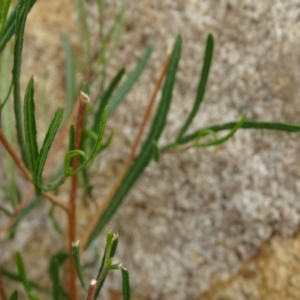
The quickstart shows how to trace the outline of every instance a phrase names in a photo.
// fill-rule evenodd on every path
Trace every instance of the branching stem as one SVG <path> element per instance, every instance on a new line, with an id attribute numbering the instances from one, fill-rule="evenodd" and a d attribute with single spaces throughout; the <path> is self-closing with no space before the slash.
<path id="1" fill-rule="evenodd" d="M 148 105 L 146 110 L 141 124 L 137 135 L 132 146 L 129 154 L 119 174 L 111 188 L 108 194 L 103 200 L 98 207 L 97 210 L 92 219 L 89 226 L 85 232 L 85 235 L 82 240 L 82 249 L 86 248 L 89 236 L 91 235 L 99 219 L 109 204 L 114 195 L 121 184 L 129 169 L 136 156 L 137 149 L 140 143 L 146 125 L 151 113 L 158 92 L 163 82 L 163 80 L 167 70 L 171 53 L 168 52 L 160 75 L 153 92 L 149 100 Z"/>
<path id="2" fill-rule="evenodd" d="M 71 260 L 72 254 L 72 244 L 76 239 L 76 207 L 77 185 L 77 175 L 73 175 L 71 179 L 71 188 L 69 198 L 69 212 L 68 210 L 69 223 L 68 238 L 70 258 L 70 272 L 69 293 L 72 300 L 77 300 L 77 293 L 76 282 L 77 276 L 75 267 L 72 258 Z M 79 104 L 77 119 L 76 127 L 75 140 L 75 149 L 80 149 L 82 134 L 84 123 L 84 117 L 87 103 L 89 102 L 89 97 L 81 91 L 79 98 L 80 103 Z M 79 156 L 74 157 L 72 168 L 75 170 L 78 168 L 79 162 Z"/>

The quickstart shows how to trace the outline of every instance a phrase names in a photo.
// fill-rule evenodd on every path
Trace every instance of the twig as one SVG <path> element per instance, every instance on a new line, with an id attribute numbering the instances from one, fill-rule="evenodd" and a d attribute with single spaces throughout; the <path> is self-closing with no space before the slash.
<path id="1" fill-rule="evenodd" d="M 71 187 L 69 199 L 69 215 L 68 213 L 69 221 L 69 228 L 68 233 L 69 245 L 69 249 L 70 257 L 72 257 L 72 242 L 76 240 L 76 207 L 77 185 L 77 176 L 76 174 L 71 177 Z M 81 91 L 79 98 L 80 101 L 78 111 L 77 121 L 76 125 L 75 142 L 75 149 L 80 149 L 83 128 L 85 111 L 87 103 L 90 101 L 88 96 Z M 70 296 L 72 300 L 76 300 L 77 298 L 76 280 L 77 278 L 76 270 L 72 259 L 70 259 L 70 275 L 69 290 Z M 77 170 L 79 163 L 79 158 L 80 157 L 76 156 L 73 161 L 73 165 L 72 166 L 73 170 Z"/>
<path id="2" fill-rule="evenodd" d="M 10 155 L 18 167 L 23 173 L 26 178 L 30 181 L 32 180 L 31 174 L 30 172 L 25 165 L 17 155 L 9 143 L 4 134 L 2 128 L 0 128 L 0 140 L 2 143 L 4 147 Z"/>
<path id="3" fill-rule="evenodd" d="M 97 282 L 94 278 L 93 280 L 91 280 L 88 290 L 87 296 L 86 300 L 93 300 L 94 298 L 95 291 L 96 289 Z"/>
<path id="4" fill-rule="evenodd" d="M 25 165 L 18 156 L 7 140 L 4 134 L 2 129 L 0 127 L 0 140 L 2 143 L 4 147 L 11 156 L 15 163 L 22 172 L 26 178 L 27 179 L 31 182 L 32 182 L 32 177 L 30 172 Z M 68 209 L 66 205 L 59 199 L 55 196 L 54 195 L 49 193 L 43 192 L 42 194 L 50 201 L 55 204 L 66 210 Z"/>
<path id="5" fill-rule="evenodd" d="M 89 236 L 91 235 L 99 219 L 109 204 L 114 195 L 121 184 L 129 169 L 132 163 L 135 158 L 137 149 L 140 143 L 144 130 L 146 124 L 151 114 L 152 109 L 158 92 L 161 86 L 168 67 L 170 57 L 171 53 L 168 52 L 160 75 L 153 92 L 149 100 L 147 109 L 146 110 L 141 124 L 137 135 L 131 148 L 131 150 L 118 176 L 110 190 L 108 194 L 99 205 L 95 214 L 92 219 L 89 223 L 89 226 L 85 232 L 85 235 L 82 240 L 82 249 L 86 248 Z"/>
<path id="6" fill-rule="evenodd" d="M 22 211 L 27 204 L 31 197 L 34 191 L 34 189 L 32 186 L 31 188 L 27 193 L 19 204 L 14 212 L 10 217 L 4 226 L 0 231 L 0 238 L 4 236 L 7 232 L 20 212 Z"/>

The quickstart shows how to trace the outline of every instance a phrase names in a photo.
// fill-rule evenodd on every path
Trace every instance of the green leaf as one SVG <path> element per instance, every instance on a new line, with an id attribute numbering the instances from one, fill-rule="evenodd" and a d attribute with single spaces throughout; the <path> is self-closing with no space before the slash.
<path id="1" fill-rule="evenodd" d="M 16 291 L 14 291 L 11 295 L 9 299 L 10 300 L 18 300 L 18 292 Z"/>
<path id="2" fill-rule="evenodd" d="M 28 83 L 26 90 L 24 102 L 24 119 L 25 139 L 26 143 L 27 155 L 29 159 L 29 164 L 31 172 L 34 172 L 35 166 L 38 156 L 37 133 L 36 127 L 35 114 L 34 91 L 34 80 L 32 76 Z"/>
<path id="3" fill-rule="evenodd" d="M 80 254 L 79 245 L 79 241 L 72 243 L 72 254 L 75 267 L 77 274 L 78 277 L 82 287 L 83 287 L 86 292 L 88 289 L 85 282 L 83 275 L 83 272 L 82 267 L 80 261 Z"/>
<path id="4" fill-rule="evenodd" d="M 130 300 L 131 298 L 131 289 L 130 284 L 129 273 L 127 269 L 123 267 L 121 268 L 122 276 L 122 287 L 123 299 L 126 300 Z"/>
<path id="5" fill-rule="evenodd" d="M 62 229 L 59 224 L 59 223 L 55 217 L 55 216 L 54 212 L 56 207 L 55 205 L 51 205 L 51 207 L 49 213 L 50 221 L 51 219 L 54 228 L 57 233 L 61 236 L 63 236 L 63 232 L 64 233 Z"/>
<path id="6" fill-rule="evenodd" d="M 63 263 L 68 257 L 68 253 L 64 252 L 60 252 L 51 257 L 49 268 L 49 270 L 50 275 L 52 282 L 52 294 L 53 300 L 58 300 L 60 299 L 62 294 L 65 294 L 65 291 L 64 291 L 60 282 L 59 274 L 60 268 Z"/>
<path id="7" fill-rule="evenodd" d="M 175 43 L 168 68 L 160 102 L 154 120 L 153 120 L 151 129 L 140 153 L 131 167 L 121 185 L 113 197 L 110 203 L 99 220 L 94 230 L 88 239 L 87 246 L 96 238 L 103 228 L 115 213 L 134 184 L 143 172 L 152 159 L 153 153 L 153 141 L 157 142 L 165 126 L 167 116 L 170 106 L 172 98 L 172 94 L 175 82 L 176 74 L 180 58 L 182 40 L 180 36 L 178 36 Z"/>
<path id="8" fill-rule="evenodd" d="M 72 176 L 76 174 L 88 165 L 102 149 L 102 146 L 101 142 L 103 138 L 107 117 L 107 106 L 104 110 L 99 133 L 93 149 L 92 150 L 88 159 L 86 155 L 83 151 L 79 150 L 75 150 L 69 151 L 65 157 L 65 160 L 64 165 L 65 171 L 64 171 L 66 176 Z M 67 167 L 70 165 L 70 160 L 74 158 L 76 156 L 80 156 L 82 160 L 81 164 L 76 170 L 72 170 L 72 169 Z"/>
<path id="9" fill-rule="evenodd" d="M 106 91 L 105 91 L 102 99 L 98 109 L 95 115 L 94 122 L 92 129 L 94 132 L 98 132 L 100 128 L 103 112 L 108 103 L 109 99 L 125 73 L 125 69 L 124 68 L 118 71 L 118 72 L 109 85 L 109 86 Z"/>
<path id="10" fill-rule="evenodd" d="M 60 107 L 56 112 L 54 117 L 49 127 L 45 137 L 44 140 L 42 147 L 39 154 L 38 161 L 37 159 L 35 170 L 33 174 L 33 180 L 34 184 L 40 187 L 42 186 L 42 174 L 44 167 L 49 151 L 54 139 L 57 132 L 63 116 L 63 111 Z"/>
<path id="11" fill-rule="evenodd" d="M 153 142 L 153 149 L 154 147 L 153 155 L 153 159 L 157 162 L 159 162 L 160 156 L 160 149 L 159 149 L 157 144 L 154 140 Z"/>
<path id="12" fill-rule="evenodd" d="M 18 269 L 19 274 L 25 290 L 26 294 L 30 300 L 38 300 L 38 298 L 32 293 L 30 284 L 29 283 L 27 279 L 26 273 L 23 261 L 20 253 L 18 251 L 16 254 L 16 262 Z"/>
<path id="13" fill-rule="evenodd" d="M 30 9 L 30 4 L 29 0 L 25 0 L 20 4 L 18 6 L 16 16 L 15 37 L 14 58 L 12 74 L 13 76 L 13 82 L 14 86 L 13 90 L 14 100 L 14 111 L 16 124 L 17 136 L 17 140 L 19 144 L 23 161 L 29 167 L 28 158 L 26 152 L 26 147 L 24 137 L 23 126 L 23 122 L 21 104 L 21 92 L 20 81 L 22 58 L 22 53 L 24 37 L 24 34 L 26 19 Z"/>
<path id="14" fill-rule="evenodd" d="M 112 231 L 109 231 L 106 238 L 106 243 L 104 255 L 103 255 L 100 267 L 96 278 L 98 283 L 95 294 L 94 299 L 98 299 L 97 298 L 103 286 L 108 273 L 110 271 L 112 264 L 114 254 L 115 254 L 118 243 L 118 235 L 113 233 Z"/>
<path id="15" fill-rule="evenodd" d="M 199 134 L 195 141 L 194 145 L 197 147 L 207 147 L 217 145 L 223 143 L 232 137 L 236 132 L 242 126 L 245 121 L 246 117 L 246 114 L 244 114 L 239 122 L 233 127 L 229 133 L 222 138 L 220 138 L 218 139 L 217 137 L 212 141 L 204 143 L 202 143 L 200 142 L 200 138 L 203 136 L 203 132 L 199 132 Z M 207 130 L 206 132 L 204 134 L 206 134 Z"/>
<path id="16" fill-rule="evenodd" d="M 7 278 L 12 281 L 21 282 L 22 282 L 21 277 L 17 274 L 2 268 L 1 267 L 0 273 L 1 271 L 1 275 Z M 28 281 L 31 288 L 44 294 L 49 296 L 51 295 L 50 291 L 34 283 L 35 282 Z"/>
<path id="17" fill-rule="evenodd" d="M 1 39 L 4 28 L 7 17 L 8 12 L 11 2 L 11 0 L 4 0 L 3 6 L 1 6 L 0 13 L 0 37 Z"/>
<path id="18" fill-rule="evenodd" d="M 193 108 L 186 121 L 180 131 L 176 140 L 177 142 L 182 137 L 192 122 L 197 113 L 202 102 L 204 97 L 206 86 L 208 79 L 210 69 L 213 55 L 214 41 L 213 37 L 210 33 L 207 38 L 205 54 L 201 75 L 198 87 L 197 95 L 194 104 Z"/>
<path id="19" fill-rule="evenodd" d="M 73 56 L 69 39 L 69 37 L 65 35 L 62 36 L 62 42 L 65 56 L 65 60 L 66 82 L 66 103 L 66 109 L 65 118 L 67 119 L 70 115 L 72 111 L 75 104 L 76 97 L 75 96 L 76 89 L 75 88 L 75 72 L 74 67 Z"/>
<path id="20" fill-rule="evenodd" d="M 241 129 L 259 129 L 272 130 L 283 131 L 291 133 L 300 132 L 300 127 L 299 125 L 283 123 L 275 122 L 265 122 L 259 121 L 245 120 L 241 127 Z M 181 146 L 192 141 L 196 139 L 200 131 L 201 132 L 202 132 L 206 130 L 217 132 L 225 130 L 230 130 L 234 128 L 238 123 L 239 122 L 231 122 L 227 123 L 218 125 L 215 125 L 198 130 L 191 134 L 185 136 L 181 138 L 179 142 Z M 162 147 L 161 151 L 164 151 L 168 149 L 172 148 L 172 144 Z"/>
<path id="21" fill-rule="evenodd" d="M 15 27 L 17 11 L 19 7 L 23 2 L 24 4 L 24 0 L 20 0 L 19 2 L 8 18 L 5 25 L 2 36 L 0 34 L 0 53 L 1 53 L 13 35 L 15 31 Z M 36 1 L 37 0 L 30 0 L 29 3 L 29 10 L 30 10 Z"/>
<path id="22" fill-rule="evenodd" d="M 111 114 L 116 108 L 124 98 L 129 91 L 130 91 L 134 84 L 138 79 L 146 65 L 149 59 L 153 49 L 152 47 L 148 47 L 143 57 L 141 58 L 136 67 L 117 91 L 113 97 L 109 100 L 109 104 L 108 113 Z"/>

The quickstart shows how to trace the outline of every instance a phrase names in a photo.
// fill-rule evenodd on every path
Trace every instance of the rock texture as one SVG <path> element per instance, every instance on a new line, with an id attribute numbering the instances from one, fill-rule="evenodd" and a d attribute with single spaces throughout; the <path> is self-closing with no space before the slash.
<path id="1" fill-rule="evenodd" d="M 124 204 L 107 228 L 119 232 L 121 239 L 118 257 L 130 271 L 134 297 L 139 300 L 234 299 L 299 299 L 299 235 L 292 235 L 297 232 L 300 216 L 299 142 L 297 134 L 246 130 L 238 132 L 228 143 L 213 148 L 180 150 L 162 155 L 159 165 L 153 162 L 128 196 Z M 184 43 L 173 103 L 166 130 L 161 140 L 161 145 L 173 140 L 193 104 L 207 35 L 212 32 L 216 41 L 213 65 L 204 102 L 190 131 L 212 124 L 238 120 L 245 111 L 249 119 L 298 123 L 299 117 L 300 76 L 298 66 L 300 62 L 299 48 L 300 4 L 297 0 L 238 1 L 234 0 L 201 1 L 187 0 L 141 1 L 127 0 L 125 26 L 120 46 L 109 70 L 109 77 L 122 65 L 131 70 L 148 45 L 154 45 L 155 49 L 148 67 L 135 87 L 111 119 L 109 127 L 114 128 L 116 135 L 110 152 L 103 155 L 97 183 L 99 201 L 118 172 L 120 164 L 126 157 L 166 53 L 178 33 L 182 34 Z M 64 97 L 64 59 L 60 41 L 61 33 L 70 33 L 75 50 L 77 44 L 74 8 L 71 0 L 53 1 L 39 0 L 29 19 L 25 56 L 27 74 L 34 73 L 38 82 L 42 82 L 43 71 L 49 74 L 46 89 L 48 99 L 54 99 L 52 110 Z M 104 22 L 109 24 L 117 12 L 116 2 L 104 1 Z M 114 277 L 107 283 L 109 288 L 118 293 L 119 279 Z M 92 19 L 95 5 L 91 0 L 88 5 Z M 81 219 L 80 224 L 85 227 L 89 219 Z M 92 208 L 87 208 L 83 214 L 92 214 Z M 31 239 L 37 226 L 33 226 Z M 29 75 L 24 74 L 24 83 Z M 37 87 L 38 94 L 43 90 Z"/>

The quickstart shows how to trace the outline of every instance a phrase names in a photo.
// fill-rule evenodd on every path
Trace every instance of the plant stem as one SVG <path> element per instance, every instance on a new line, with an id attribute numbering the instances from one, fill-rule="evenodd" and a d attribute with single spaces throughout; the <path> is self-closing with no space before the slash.
<path id="1" fill-rule="evenodd" d="M 14 221 L 18 215 L 23 209 L 25 207 L 32 196 L 34 191 L 34 187 L 31 187 L 31 188 L 23 198 L 22 200 L 16 208 L 14 212 L 10 217 L 4 226 L 0 231 L 0 238 L 4 236 L 10 228 Z"/>
<path id="2" fill-rule="evenodd" d="M 89 224 L 89 226 L 85 232 L 85 235 L 82 240 L 83 241 L 81 245 L 82 249 L 86 248 L 87 243 L 89 237 L 93 231 L 99 219 L 106 208 L 109 204 L 114 195 L 121 184 L 135 158 L 137 149 L 139 145 L 147 122 L 151 114 L 152 109 L 158 92 L 163 82 L 163 80 L 167 70 L 171 53 L 168 52 L 162 69 L 158 80 L 155 86 L 155 88 L 149 100 L 148 105 L 146 110 L 141 124 L 137 135 L 132 146 L 129 154 L 119 174 L 109 192 L 107 196 L 103 200 L 98 207 L 96 212 Z"/>
<path id="3" fill-rule="evenodd" d="M 94 298 L 95 291 L 96 289 L 97 282 L 94 278 L 92 281 L 91 279 L 91 282 L 89 286 L 86 300 L 93 300 Z"/>
<path id="4" fill-rule="evenodd" d="M 77 295 L 76 282 L 77 276 L 75 267 L 72 259 L 72 244 L 76 239 L 76 207 L 77 185 L 77 175 L 73 175 L 71 179 L 71 187 L 69 199 L 69 209 L 68 213 L 69 221 L 69 229 L 68 236 L 69 240 L 70 266 L 70 272 L 69 293 L 72 300 L 77 300 Z M 76 127 L 75 140 L 75 149 L 80 149 L 80 147 L 84 122 L 84 118 L 86 106 L 89 101 L 89 97 L 81 91 L 79 98 L 80 103 L 79 104 L 77 119 Z M 79 162 L 79 156 L 74 157 L 72 168 L 75 170 L 78 168 Z"/>
<path id="5" fill-rule="evenodd" d="M 30 172 L 25 165 L 18 156 L 7 140 L 3 132 L 2 128 L 0 128 L 0 140 L 6 150 L 11 156 L 17 166 L 22 172 L 26 178 L 27 179 L 31 182 L 32 182 L 32 177 Z M 55 204 L 59 206 L 65 210 L 67 210 L 67 206 L 59 199 L 53 194 L 46 192 L 41 193 L 50 201 Z"/>

